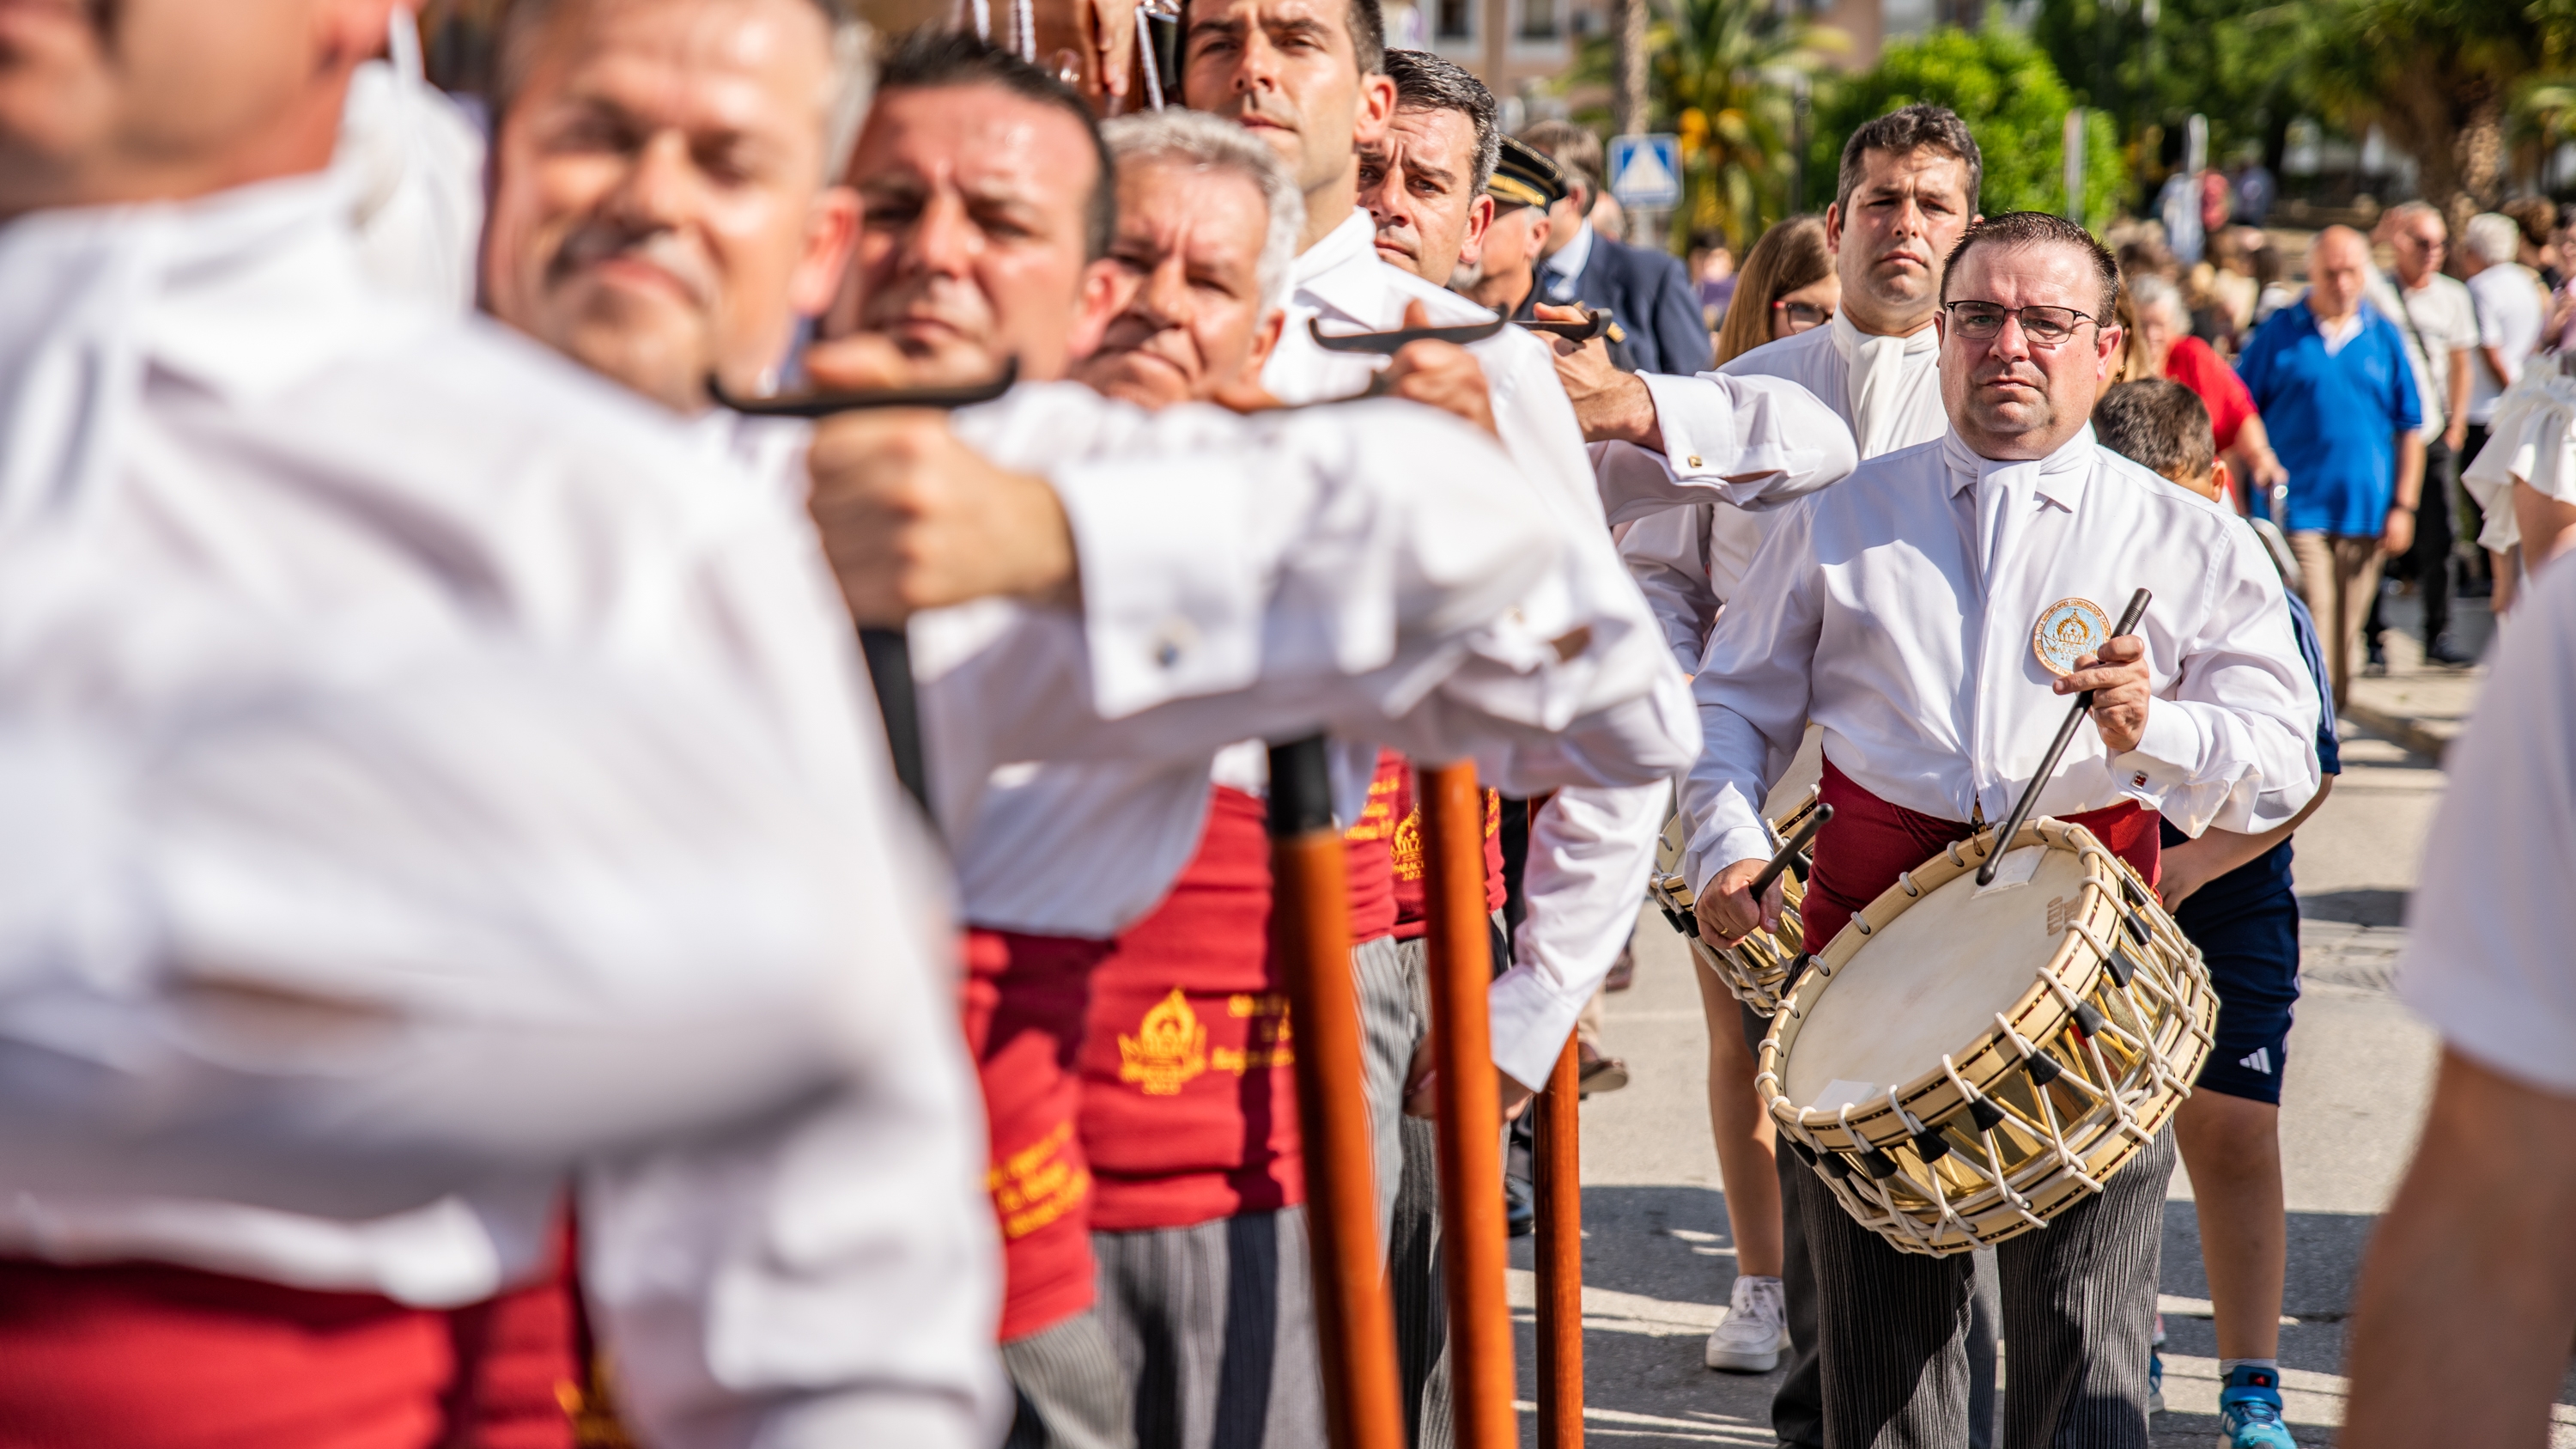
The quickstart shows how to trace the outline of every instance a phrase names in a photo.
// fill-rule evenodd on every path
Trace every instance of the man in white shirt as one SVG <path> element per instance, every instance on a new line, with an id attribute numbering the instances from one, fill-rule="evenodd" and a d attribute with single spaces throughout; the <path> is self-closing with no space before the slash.
<path id="1" fill-rule="evenodd" d="M 2464 229 L 2460 270 L 2477 312 L 2478 334 L 2467 413 L 2468 424 L 2459 456 L 2472 463 L 2484 448 L 2499 400 L 2517 379 L 2537 346 L 2546 321 L 2547 295 L 2538 275 L 2517 261 L 2522 242 L 2519 224 L 2500 212 L 2474 215 Z M 2510 606 L 2514 580 L 2510 557 L 2489 552 L 2494 607 L 2499 613 Z"/>
<path id="2" fill-rule="evenodd" d="M 2455 505 L 2469 419 L 2479 328 L 2475 304 L 2465 284 L 2441 272 L 2448 230 L 2438 209 L 2422 201 L 2407 201 L 2389 209 L 2378 232 L 2396 256 L 2394 275 L 2371 270 L 2364 298 L 2403 332 L 2421 397 L 2425 463 L 2414 537 L 2409 552 L 2423 609 L 2422 625 L 2426 658 L 2448 666 L 2474 662 L 2448 638 Z M 2373 659 L 2380 658 L 2375 595 L 2368 642 Z"/>
<path id="3" fill-rule="evenodd" d="M 1758 808 L 1811 718 L 1824 734 L 1823 799 L 1838 811 L 1819 839 L 1803 911 L 1808 950 L 1821 949 L 1859 907 L 1938 847 L 2008 815 L 2060 721 L 2066 694 L 2096 687 L 2093 722 L 2036 798 L 2037 812 L 2079 821 L 2153 879 L 2159 813 L 2194 834 L 2211 824 L 2253 833 L 2290 820 L 2318 784 L 2312 736 L 2319 701 L 2296 651 L 2276 574 L 2225 512 L 2094 446 L 2087 417 L 2119 354 L 2116 263 L 2085 231 L 2057 217 L 2018 212 L 1974 227 L 1949 259 L 1940 378 L 1952 429 L 1939 441 L 1884 456 L 1785 511 L 1717 625 L 1696 683 L 1708 745 L 1682 792 L 1702 931 L 1736 940 L 1778 911 L 1745 892 L 1770 854 Z M 2155 1243 L 2173 1150 L 2169 1136 L 2046 1230 L 1999 1246 L 2003 1318 L 2013 1350 L 2014 1441 L 2144 1446 Z M 1969 1260 L 1906 1257 L 1848 1218 L 1826 1193 L 1806 1192 L 1800 1208 L 1817 1271 L 1827 1446 L 1962 1442 Z M 2106 636 L 2111 611 L 2139 586 L 2155 595 L 2139 637 L 2103 640 L 2060 679 L 2033 655 L 2031 622 L 2056 601 L 2088 598 Z M 2087 1281 L 2080 1315 L 2065 1295 L 2079 1274 Z"/>
<path id="4" fill-rule="evenodd" d="M 1589 439 L 1638 441 L 1653 427 L 1670 428 L 1710 410 L 1723 378 L 1774 377 L 1797 383 L 1840 416 L 1863 460 L 1939 438 L 1949 426 L 1940 398 L 1935 322 L 1944 266 L 1976 213 L 1983 159 L 1964 122 L 1944 107 L 1921 102 L 1857 127 L 1843 145 L 1835 200 L 1825 218 L 1842 300 L 1827 325 L 1759 346 L 1725 364 L 1714 377 L 1620 379 L 1569 355 L 1559 361 Z M 1712 1074 L 1745 1083 L 1733 1116 L 1718 1118 L 1723 1160 L 1749 1159 L 1730 1175 L 1729 1209 L 1739 1246 L 1737 1299 L 1707 1346 L 1711 1367 L 1766 1371 L 1785 1342 L 1792 1359 L 1773 1402 L 1773 1428 L 1792 1447 L 1820 1443 L 1822 1412 L 1813 1330 L 1813 1285 L 1794 1204 L 1810 1183 L 1803 1164 L 1768 1157 L 1766 1116 L 1751 1097 L 1752 1050 L 1769 1023 L 1746 1008 L 1738 1014 L 1746 1049 L 1712 1038 Z M 1776 517 L 1706 503 L 1643 519 L 1624 538 L 1621 550 L 1677 648 L 1686 641 L 1694 659 Z M 1985 1444 L 1993 1379 L 1991 1274 L 1984 1274 L 1971 1331 L 1972 1449 Z M 1777 1205 L 1758 1186 L 1765 1171 L 1779 1184 Z"/>
<path id="5" fill-rule="evenodd" d="M 2567 822 L 2576 818 L 2576 784 L 2568 769 L 2567 722 L 2576 707 L 2576 568 L 2540 574 L 2503 641 L 2428 840 L 2397 989 L 2444 1039 L 2441 1065 L 2418 1154 L 2374 1238 L 2357 1290 L 2349 1370 L 2354 1390 L 2342 1441 L 2366 1449 L 2433 1443 L 2537 1443 L 2548 1431 L 2576 1300 L 2576 1094 L 2576 956 L 2567 951 L 2576 864 Z"/>
<path id="6" fill-rule="evenodd" d="M 973 1139 L 973 1089 L 938 986 L 947 915 L 859 694 L 854 653 L 799 520 L 735 474 L 698 467 L 687 440 L 650 410 L 496 329 L 395 301 L 369 287 L 328 165 L 351 69 L 385 43 L 383 0 L 287 0 L 250 7 L 163 3 L 12 11 L 0 60 L 1 547 L 7 547 L 10 872 L 0 985 L 1 1296 L 0 1440 L 101 1445 L 418 1443 L 523 1430 L 568 1441 L 583 1368 L 463 1333 L 504 1288 L 549 1276 L 563 1187 L 578 1172 L 598 1329 L 632 1373 L 634 1425 L 656 1443 L 991 1442 L 1003 1396 L 987 1344 L 995 1283 Z M 871 1308 L 819 1322 L 804 1310 L 833 1295 Z M 490 1399 L 501 1362 L 522 1375 L 518 1402 Z M 815 1215 L 816 1192 L 859 1210 Z"/>

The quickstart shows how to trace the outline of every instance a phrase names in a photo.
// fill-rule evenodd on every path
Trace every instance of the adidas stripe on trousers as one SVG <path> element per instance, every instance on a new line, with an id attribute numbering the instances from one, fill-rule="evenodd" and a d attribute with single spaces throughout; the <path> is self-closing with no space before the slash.
<path id="1" fill-rule="evenodd" d="M 1997 1246 L 2004 1353 L 2004 1449 L 2148 1449 L 2148 1372 L 2166 1188 L 2176 1157 L 2170 1129 L 2110 1178 L 2103 1193 L 2082 1201 L 2049 1224 Z M 1904 1254 L 1853 1220 L 1820 1185 L 1794 1195 L 1817 1280 L 1817 1328 L 1826 1449 L 1968 1449 L 1968 1357 L 1972 1259 Z"/>

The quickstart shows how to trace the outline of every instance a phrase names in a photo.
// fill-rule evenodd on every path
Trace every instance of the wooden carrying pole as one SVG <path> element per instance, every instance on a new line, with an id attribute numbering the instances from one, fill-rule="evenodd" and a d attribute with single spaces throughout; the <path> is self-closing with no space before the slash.
<path id="1" fill-rule="evenodd" d="M 1377 1234 L 1372 1135 L 1367 1104 L 1356 983 L 1352 966 L 1344 840 L 1334 826 L 1324 741 L 1313 738 L 1271 748 L 1269 820 L 1273 874 L 1272 947 L 1283 967 L 1291 1005 L 1295 1076 L 1304 1156 L 1312 1278 L 1329 1439 L 1333 1449 L 1405 1449 L 1405 1429 L 1392 1311 Z"/>
<path id="2" fill-rule="evenodd" d="M 1514 1393 L 1516 1349 L 1506 1296 L 1507 1255 L 1501 1162 L 1500 1094 L 1491 1052 L 1488 1004 L 1492 962 L 1484 864 L 1483 803 L 1472 762 L 1419 771 L 1427 897 L 1427 968 L 1436 1079 L 1438 1159 L 1456 1447 L 1460 1449 L 1516 1449 L 1519 1439 Z"/>
<path id="3" fill-rule="evenodd" d="M 1534 1101 L 1535 1127 L 1538 1407 L 1540 1449 L 1579 1449 L 1584 1442 L 1583 1413 L 1582 1237 L 1579 1162 L 1579 1059 L 1576 1039 L 1570 1033 L 1543 1092 Z"/>

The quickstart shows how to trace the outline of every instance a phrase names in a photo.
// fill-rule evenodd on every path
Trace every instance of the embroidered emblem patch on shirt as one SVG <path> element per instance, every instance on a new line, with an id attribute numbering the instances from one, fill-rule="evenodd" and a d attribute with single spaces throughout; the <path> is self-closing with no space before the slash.
<path id="1" fill-rule="evenodd" d="M 2110 637 L 2110 620 L 2103 609 L 2086 598 L 2066 598 L 2047 607 L 2040 616 L 2033 630 L 2032 647 L 2039 664 L 2060 678 L 2075 673 L 2075 661 L 2083 655 L 2096 652 Z"/>

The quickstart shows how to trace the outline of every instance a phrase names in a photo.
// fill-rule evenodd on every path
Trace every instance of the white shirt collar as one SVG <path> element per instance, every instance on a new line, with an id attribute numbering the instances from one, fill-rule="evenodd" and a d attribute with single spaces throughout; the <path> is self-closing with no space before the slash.
<path id="1" fill-rule="evenodd" d="M 2077 510 L 2096 457 L 2097 439 L 2088 422 L 2073 437 L 2040 459 L 1997 460 L 1976 455 L 1953 428 L 1944 434 L 1941 446 L 1943 459 L 1948 471 L 1948 492 L 1951 497 L 1988 478 L 2010 484 L 2025 476 L 2017 470 L 2035 470 L 2030 485 L 2039 496 L 2070 512 Z"/>
<path id="2" fill-rule="evenodd" d="M 1939 333 L 1936 327 L 1928 326 L 1900 337 L 1863 333 L 1852 323 L 1847 312 L 1838 308 L 1827 324 L 1835 349 L 1848 361 L 1857 356 L 1865 346 L 1873 348 L 1890 343 L 1899 344 L 1899 352 L 1908 355 L 1938 349 Z"/>
<path id="3" fill-rule="evenodd" d="M 1542 260 L 1542 270 L 1571 279 L 1580 277 L 1588 263 L 1594 240 L 1594 229 L 1587 220 L 1579 229 L 1575 237 L 1556 253 Z"/>
<path id="4" fill-rule="evenodd" d="M 1372 319 L 1382 310 L 1379 304 L 1385 286 L 1382 270 L 1386 265 L 1374 251 L 1375 222 L 1365 210 L 1355 208 L 1352 214 L 1299 256 L 1292 272 L 1293 292 L 1305 294 L 1320 308 L 1329 308 L 1355 319 Z"/>
<path id="5" fill-rule="evenodd" d="M 2364 324 L 2358 308 L 2354 312 L 2336 322 L 2329 322 L 2320 317 L 2315 319 L 2318 331 L 2328 354 L 2333 356 L 2360 334 Z"/>

